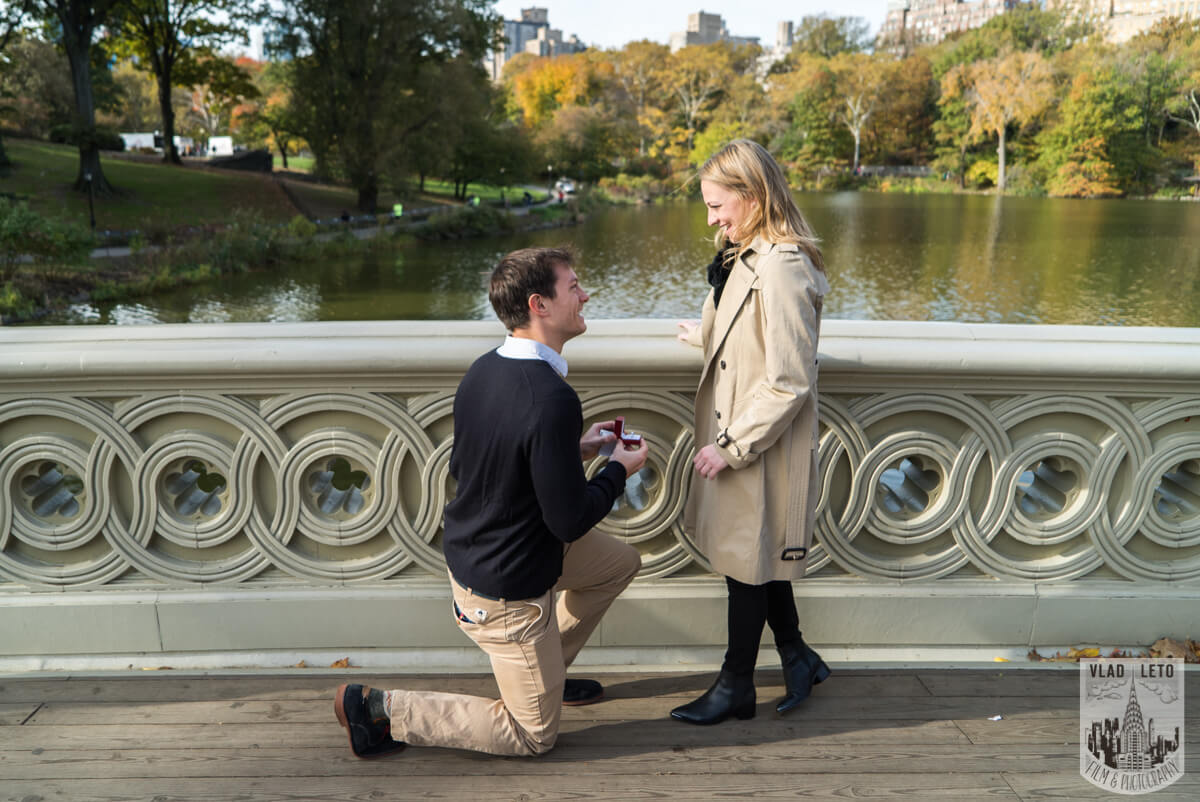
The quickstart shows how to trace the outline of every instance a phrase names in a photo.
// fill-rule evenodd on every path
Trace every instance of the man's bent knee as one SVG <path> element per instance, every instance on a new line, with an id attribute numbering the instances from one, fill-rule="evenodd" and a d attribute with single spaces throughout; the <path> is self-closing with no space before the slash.
<path id="1" fill-rule="evenodd" d="M 627 585 L 635 577 L 640 570 L 642 563 L 640 552 L 633 546 L 628 544 L 623 544 L 625 547 L 622 554 L 622 565 L 623 569 L 622 576 L 625 580 Z"/>
<path id="2" fill-rule="evenodd" d="M 557 738 L 557 733 L 539 739 L 526 734 L 521 740 L 521 747 L 523 747 L 523 751 L 519 752 L 517 756 L 526 757 L 534 757 L 546 754 L 554 748 Z"/>

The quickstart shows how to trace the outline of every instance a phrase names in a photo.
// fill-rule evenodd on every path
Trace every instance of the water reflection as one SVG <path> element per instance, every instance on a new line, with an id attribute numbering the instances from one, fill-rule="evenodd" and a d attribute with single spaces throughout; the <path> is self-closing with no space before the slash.
<path id="1" fill-rule="evenodd" d="M 825 305 L 826 317 L 864 319 L 952 320 L 978 322 L 1199 326 L 1200 318 L 1200 204 L 1129 201 L 1083 201 L 952 195 L 918 196 L 842 193 L 796 196 L 822 240 L 833 290 Z M 413 245 L 335 263 L 310 262 L 250 275 L 234 276 L 132 303 L 75 305 L 41 323 L 131 323 L 492 318 L 486 292 L 487 273 L 505 252 L 522 246 L 572 244 L 581 252 L 580 275 L 593 297 L 587 308 L 592 318 L 641 317 L 696 317 L 708 288 L 703 274 L 713 248 L 701 203 L 599 210 L 582 226 L 472 241 Z"/>

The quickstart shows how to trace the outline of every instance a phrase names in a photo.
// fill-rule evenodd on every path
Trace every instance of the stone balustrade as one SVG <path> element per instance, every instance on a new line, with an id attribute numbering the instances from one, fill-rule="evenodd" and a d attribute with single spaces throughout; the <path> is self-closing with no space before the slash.
<path id="1" fill-rule="evenodd" d="M 448 594 L 440 544 L 440 512 L 454 484 L 448 475 L 453 390 L 469 363 L 503 336 L 499 324 L 480 322 L 383 322 L 6 329 L 0 332 L 0 665 L 52 667 L 152 655 L 201 664 L 260 663 L 352 650 L 361 664 L 470 664 L 473 653 L 445 613 Z M 1200 605 L 1200 330 L 826 321 L 821 344 L 821 489 L 817 538 L 806 579 L 796 585 L 805 637 L 852 657 L 957 658 L 1087 642 L 1132 646 L 1168 634 L 1186 638 Z M 587 420 L 623 415 L 649 441 L 652 457 L 600 528 L 639 546 L 643 573 L 609 615 L 588 651 L 596 661 L 649 664 L 712 659 L 724 638 L 723 589 L 680 526 L 692 451 L 692 404 L 700 352 L 676 341 L 670 320 L 598 320 L 565 350 Z"/>

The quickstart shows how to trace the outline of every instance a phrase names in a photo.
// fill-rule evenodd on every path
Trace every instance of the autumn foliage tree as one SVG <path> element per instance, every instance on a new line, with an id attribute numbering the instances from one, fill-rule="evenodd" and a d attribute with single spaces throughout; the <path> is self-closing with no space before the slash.
<path id="1" fill-rule="evenodd" d="M 863 53 L 842 52 L 830 60 L 829 69 L 833 76 L 834 90 L 839 102 L 836 108 L 836 118 L 849 130 L 854 142 L 852 169 L 857 171 L 860 161 L 862 135 L 871 119 L 881 105 L 888 84 L 891 71 L 891 63 Z"/>
<path id="2" fill-rule="evenodd" d="M 1012 51 L 993 58 L 957 66 L 944 76 L 942 82 L 943 95 L 952 98 L 959 92 L 966 101 L 970 117 L 969 136 L 995 135 L 998 140 L 998 191 L 1003 192 L 1006 186 L 1006 161 L 1008 128 L 1030 123 L 1045 111 L 1053 100 L 1055 87 L 1053 72 L 1047 60 L 1037 52 Z"/>

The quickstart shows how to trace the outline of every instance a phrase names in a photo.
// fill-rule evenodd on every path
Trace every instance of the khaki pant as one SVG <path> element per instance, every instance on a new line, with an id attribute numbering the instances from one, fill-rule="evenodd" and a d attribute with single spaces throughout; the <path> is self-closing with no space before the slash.
<path id="1" fill-rule="evenodd" d="M 502 699 L 434 692 L 391 690 L 388 698 L 392 737 L 414 745 L 462 748 L 511 757 L 542 754 L 553 748 L 559 731 L 565 673 L 616 596 L 629 584 L 641 566 L 637 549 L 594 530 L 564 548 L 563 574 L 554 589 L 537 598 L 518 600 L 494 600 L 480 597 L 451 578 L 457 625 L 488 654 Z"/>

